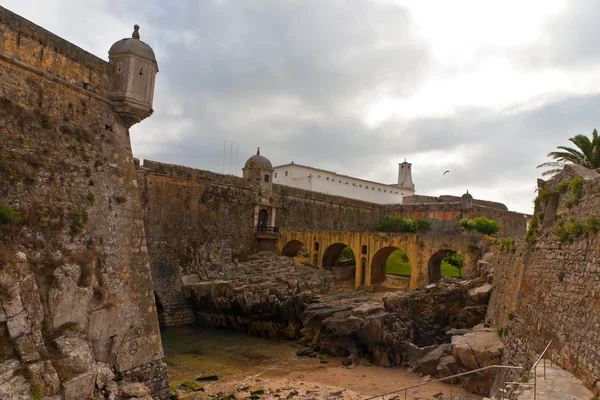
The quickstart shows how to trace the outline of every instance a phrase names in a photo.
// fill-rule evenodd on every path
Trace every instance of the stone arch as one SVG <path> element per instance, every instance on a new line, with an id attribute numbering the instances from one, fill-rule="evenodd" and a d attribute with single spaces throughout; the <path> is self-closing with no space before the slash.
<path id="1" fill-rule="evenodd" d="M 300 251 L 304 246 L 304 243 L 298 240 L 291 240 L 283 246 L 281 253 L 286 256 L 291 257 L 297 257 Z"/>
<path id="2" fill-rule="evenodd" d="M 463 257 L 457 252 L 453 250 L 447 249 L 441 249 L 436 252 L 429 258 L 428 265 L 428 282 L 431 283 L 436 282 L 441 279 L 442 276 L 451 276 L 453 275 L 443 274 L 442 271 L 442 261 L 447 254 L 456 254 L 464 261 Z"/>
<path id="3" fill-rule="evenodd" d="M 400 250 L 405 254 L 405 252 L 397 247 L 393 246 L 387 246 L 378 250 L 374 255 L 371 262 L 371 284 L 375 284 L 383 282 L 386 278 L 386 266 L 389 256 L 397 250 Z M 410 265 L 410 259 L 409 262 Z"/>
<path id="4" fill-rule="evenodd" d="M 258 230 L 264 229 L 268 226 L 268 222 L 269 214 L 266 208 L 261 208 L 258 214 L 258 219 L 257 226 Z"/>
<path id="5" fill-rule="evenodd" d="M 339 264 L 339 260 L 343 250 L 348 246 L 344 243 L 337 242 L 331 245 L 323 252 L 322 263 L 322 267 L 337 267 Z"/>
<path id="6" fill-rule="evenodd" d="M 329 269 L 332 273 L 335 280 L 340 283 L 345 282 L 355 287 L 357 260 L 355 252 L 350 248 L 353 258 L 349 260 L 343 260 L 341 256 L 344 249 L 349 248 L 345 243 L 338 242 L 331 245 L 323 252 L 322 263 L 322 267 Z"/>

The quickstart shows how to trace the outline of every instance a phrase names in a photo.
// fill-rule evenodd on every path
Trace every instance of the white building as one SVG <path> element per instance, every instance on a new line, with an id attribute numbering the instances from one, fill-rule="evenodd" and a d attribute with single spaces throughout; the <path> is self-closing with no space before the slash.
<path id="1" fill-rule="evenodd" d="M 403 197 L 415 195 L 415 188 L 412 179 L 411 163 L 405 162 L 399 164 L 398 179 L 398 184 L 385 184 L 348 176 L 329 171 L 293 163 L 286 164 L 274 167 L 273 178 L 273 183 L 327 194 L 340 196 L 380 204 L 393 204 L 402 203 Z"/>

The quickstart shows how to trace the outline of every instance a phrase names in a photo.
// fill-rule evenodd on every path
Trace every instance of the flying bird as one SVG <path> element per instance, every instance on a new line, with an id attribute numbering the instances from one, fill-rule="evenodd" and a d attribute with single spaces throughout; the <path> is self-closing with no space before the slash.
<path id="1" fill-rule="evenodd" d="M 444 175 L 449 172 L 451 171 L 447 170 L 442 174 Z"/>

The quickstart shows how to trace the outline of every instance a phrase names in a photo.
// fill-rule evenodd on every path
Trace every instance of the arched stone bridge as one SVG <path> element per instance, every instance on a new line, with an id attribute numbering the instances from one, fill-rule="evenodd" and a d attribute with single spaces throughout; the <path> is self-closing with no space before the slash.
<path id="1" fill-rule="evenodd" d="M 410 289 L 418 288 L 439 280 L 441 276 L 440 265 L 447 252 L 454 251 L 462 257 L 464 264 L 464 274 L 467 275 L 474 271 L 484 238 L 480 235 L 429 233 L 408 234 L 403 233 L 363 232 L 323 230 L 298 230 L 281 228 L 279 233 L 278 248 L 282 255 L 295 256 L 304 247 L 308 250 L 311 263 L 319 268 L 335 266 L 344 247 L 350 247 L 354 253 L 356 261 L 355 286 L 370 286 L 385 281 L 385 267 L 388 256 L 397 249 L 404 251 L 410 260 L 411 268 Z"/>

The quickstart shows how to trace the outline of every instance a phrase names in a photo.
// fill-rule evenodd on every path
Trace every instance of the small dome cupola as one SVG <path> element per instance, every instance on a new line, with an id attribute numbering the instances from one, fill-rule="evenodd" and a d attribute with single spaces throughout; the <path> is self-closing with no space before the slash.
<path id="1" fill-rule="evenodd" d="M 261 155 L 260 154 L 260 147 L 259 147 L 256 154 L 249 158 L 246 162 L 244 168 L 258 168 L 262 169 L 273 170 L 273 168 L 271 162 L 265 157 Z"/>
<path id="2" fill-rule="evenodd" d="M 158 66 L 154 52 L 149 45 L 140 40 L 139 25 L 135 25 L 132 37 L 122 39 L 113 44 L 108 52 L 111 69 L 111 90 L 110 97 L 114 104 L 117 111 L 127 128 L 137 123 L 151 115 L 153 111 L 152 107 L 155 81 L 155 76 L 158 71 Z"/>

